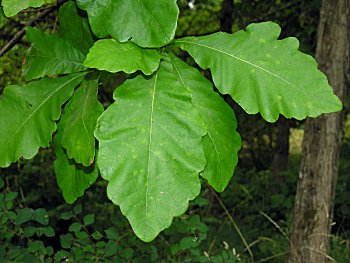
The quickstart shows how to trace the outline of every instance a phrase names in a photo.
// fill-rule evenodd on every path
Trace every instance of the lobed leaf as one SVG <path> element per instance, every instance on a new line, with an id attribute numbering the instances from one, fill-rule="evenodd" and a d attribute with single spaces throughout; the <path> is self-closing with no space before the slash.
<path id="1" fill-rule="evenodd" d="M 270 122 L 276 121 L 280 113 L 288 118 L 304 119 L 308 116 L 315 117 L 323 113 L 339 111 L 342 107 L 341 101 L 334 95 L 325 75 L 317 69 L 316 61 L 310 56 L 298 51 L 299 43 L 296 38 L 288 38 L 281 40 L 277 40 L 281 30 L 277 24 L 270 22 L 249 25 L 245 31 L 241 30 L 234 34 L 218 33 L 200 37 L 187 37 L 176 41 L 177 45 L 191 54 L 200 67 L 204 69 L 210 68 L 214 82 L 221 93 L 230 95 L 248 114 L 255 114 L 260 112 L 263 118 Z"/>
<path id="2" fill-rule="evenodd" d="M 62 192 L 64 198 L 67 203 L 71 204 L 75 202 L 77 198 L 84 195 L 84 191 L 90 187 L 96 180 L 98 176 L 98 171 L 96 165 L 88 167 L 84 167 L 76 163 L 72 160 L 70 160 L 62 147 L 61 143 L 62 139 L 61 126 L 61 121 L 58 126 L 58 132 L 54 139 L 54 148 L 56 156 L 56 159 L 54 163 L 54 169 L 56 177 L 57 183 Z"/>
<path id="3" fill-rule="evenodd" d="M 66 104 L 60 123 L 62 138 L 61 144 L 66 150 L 67 155 L 69 159 L 74 159 L 77 163 L 81 163 L 85 166 L 89 166 L 94 162 L 95 150 L 95 142 L 94 131 L 98 117 L 103 113 L 103 105 L 97 100 L 98 80 L 91 80 L 89 81 L 83 81 L 81 85 L 70 101 Z"/>
<path id="4" fill-rule="evenodd" d="M 174 38 L 179 10 L 175 0 L 160 1 L 156 0 L 138 0 L 134 1 L 126 0 L 77 0 L 78 6 L 83 10 L 87 11 L 91 27 L 96 36 L 102 38 L 110 36 L 121 42 L 131 41 L 142 47 L 160 47 L 166 45 Z"/>
<path id="5" fill-rule="evenodd" d="M 8 17 L 10 17 L 15 15 L 21 11 L 30 7 L 39 7 L 43 5 L 45 1 L 43 0 L 2 0 L 1 5 L 2 3 L 4 14 Z"/>
<path id="6" fill-rule="evenodd" d="M 190 93 L 181 83 L 168 58 L 166 58 L 161 62 L 159 70 L 148 80 L 140 76 L 127 81 L 115 91 L 114 96 L 115 102 L 102 114 L 98 121 L 95 135 L 99 142 L 99 154 L 97 161 L 102 177 L 109 181 L 107 189 L 108 197 L 116 204 L 120 206 L 122 212 L 128 219 L 136 235 L 145 241 L 152 241 L 159 232 L 170 226 L 173 217 L 181 215 L 188 208 L 188 202 L 196 197 L 200 191 L 200 183 L 198 175 L 204 168 L 206 162 L 201 141 L 206 132 L 204 125 L 198 112 L 193 106 Z"/>
<path id="7" fill-rule="evenodd" d="M 153 49 L 147 49 L 141 48 L 131 42 L 121 43 L 113 39 L 98 40 L 91 49 L 84 63 L 85 67 L 95 68 L 102 70 L 106 70 L 113 73 L 120 71 L 123 71 L 130 74 L 140 70 L 147 75 L 151 75 L 158 68 L 161 56 L 157 50 Z"/>
<path id="8" fill-rule="evenodd" d="M 238 151 L 240 150 L 242 142 L 239 133 L 236 131 L 237 127 L 237 121 L 231 108 L 218 93 L 214 92 L 211 82 L 206 79 L 199 71 L 174 56 L 171 56 L 172 63 L 175 71 L 183 86 L 190 90 L 192 97 L 192 102 L 199 112 L 207 127 L 208 133 L 203 138 L 203 145 L 207 163 L 205 169 L 201 174 L 215 190 L 221 192 L 224 190 L 233 174 L 238 161 Z"/>
<path id="9" fill-rule="evenodd" d="M 34 81 L 25 86 L 19 86 L 15 85 L 6 87 L 3 94 L 0 98 L 0 167 L 8 167 L 11 163 L 16 161 L 22 156 L 27 159 L 34 157 L 40 147 L 48 147 L 51 140 L 52 134 L 56 129 L 56 125 L 55 121 L 58 120 L 61 114 L 61 107 L 71 96 L 75 87 L 82 81 L 85 73 L 78 73 L 55 79 L 44 78 L 38 81 Z"/>
<path id="10" fill-rule="evenodd" d="M 46 76 L 70 73 L 79 72 L 86 70 L 86 68 L 83 64 L 85 57 L 81 52 L 72 46 L 66 41 L 56 35 L 46 33 L 34 28 L 26 27 L 26 34 L 27 38 L 32 44 L 26 56 L 26 62 L 23 68 L 23 74 L 26 79 L 29 80 Z"/>
<path id="11" fill-rule="evenodd" d="M 68 42 L 75 48 L 81 52 L 85 55 L 88 53 L 89 49 L 93 46 L 94 42 L 93 36 L 89 26 L 87 18 L 85 18 L 79 15 L 78 9 L 75 2 L 70 1 L 66 3 L 60 7 L 58 16 L 59 24 L 59 33 L 60 37 L 64 39 Z"/>

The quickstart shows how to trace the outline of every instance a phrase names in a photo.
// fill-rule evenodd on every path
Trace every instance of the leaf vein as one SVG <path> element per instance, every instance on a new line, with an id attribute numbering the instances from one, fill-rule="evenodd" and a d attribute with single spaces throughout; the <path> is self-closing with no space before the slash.
<path id="1" fill-rule="evenodd" d="M 83 74 L 79 74 L 79 75 L 69 80 L 60 86 L 53 92 L 37 107 L 24 121 L 14 133 L 10 139 L 2 146 L 0 152 L 2 152 L 5 147 L 16 137 L 18 133 L 23 127 L 32 117 L 34 115 L 35 115 L 38 110 L 53 96 L 60 90 L 69 83 L 80 77 L 81 77 L 81 75 L 85 74 L 84 72 Z"/>

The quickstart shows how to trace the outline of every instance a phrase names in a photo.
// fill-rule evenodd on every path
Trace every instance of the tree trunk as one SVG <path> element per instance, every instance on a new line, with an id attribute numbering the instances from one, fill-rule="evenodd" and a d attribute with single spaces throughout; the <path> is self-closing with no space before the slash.
<path id="1" fill-rule="evenodd" d="M 303 153 L 294 207 L 290 239 L 290 247 L 289 262 L 321 263 L 329 261 L 329 238 L 333 217 L 333 204 L 338 170 L 340 146 L 341 142 L 343 121 L 343 114 L 339 112 L 322 116 L 316 119 L 307 119 L 306 124 L 303 145 Z M 347 86 L 349 82 L 349 67 L 350 59 L 349 55 L 350 35 L 350 0 L 323 0 L 322 3 L 317 42 L 316 58 L 319 64 L 319 68 L 327 75 L 330 83 L 339 98 L 344 101 Z"/>

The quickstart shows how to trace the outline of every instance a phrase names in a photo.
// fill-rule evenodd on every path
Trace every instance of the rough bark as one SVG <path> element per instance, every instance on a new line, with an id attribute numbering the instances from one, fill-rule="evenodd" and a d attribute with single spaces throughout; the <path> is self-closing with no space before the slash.
<path id="1" fill-rule="evenodd" d="M 333 218 L 333 203 L 338 170 L 340 146 L 342 134 L 343 114 L 339 112 L 322 116 L 316 119 L 307 119 L 306 124 L 303 145 L 303 153 L 293 213 L 293 218 L 290 239 L 290 247 L 289 262 L 321 263 L 329 261 L 329 239 Z M 327 75 L 330 83 L 339 98 L 344 101 L 349 82 L 349 67 L 350 59 L 349 55 L 350 43 L 350 0 L 323 0 L 322 3 L 317 42 L 316 58 L 319 64 L 319 68 Z"/>

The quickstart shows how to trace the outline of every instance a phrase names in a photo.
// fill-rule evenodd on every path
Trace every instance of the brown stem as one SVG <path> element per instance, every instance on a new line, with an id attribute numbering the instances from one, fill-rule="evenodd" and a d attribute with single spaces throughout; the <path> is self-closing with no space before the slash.
<path id="1" fill-rule="evenodd" d="M 16 33 L 0 50 L 0 57 L 1 57 L 9 51 L 22 39 L 25 34 L 25 27 L 24 27 Z M 66 2 L 66 0 L 58 0 L 56 4 L 40 13 L 35 19 L 27 23 L 25 26 L 31 26 L 35 24 L 38 21 L 44 18 L 51 13 L 59 8 L 62 4 Z"/>

